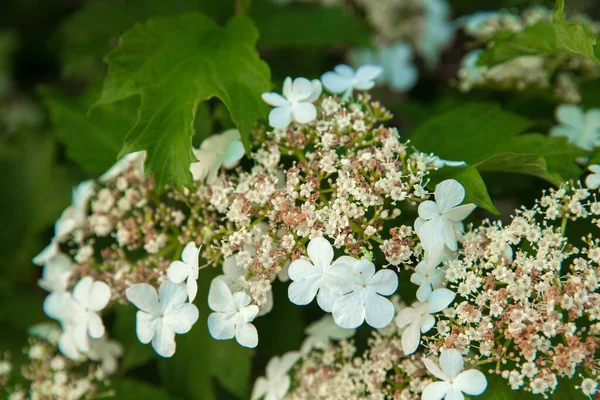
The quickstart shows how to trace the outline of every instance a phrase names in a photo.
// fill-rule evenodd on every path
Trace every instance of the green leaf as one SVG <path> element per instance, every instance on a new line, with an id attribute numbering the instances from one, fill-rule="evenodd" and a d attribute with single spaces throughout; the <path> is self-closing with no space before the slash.
<path id="1" fill-rule="evenodd" d="M 224 22 L 234 11 L 234 1 L 228 0 L 168 0 L 119 0 L 109 1 L 93 0 L 87 2 L 76 12 L 66 20 L 59 30 L 57 37 L 57 41 L 61 46 L 60 52 L 63 66 L 63 74 L 67 76 L 79 75 L 87 79 L 96 76 L 103 78 L 105 71 L 105 66 L 102 62 L 102 58 L 118 44 L 120 35 L 137 23 L 156 16 L 169 16 L 191 11 L 202 12 L 214 18 L 220 22 Z"/>
<path id="2" fill-rule="evenodd" d="M 553 22 L 541 21 L 519 32 L 502 32 L 491 39 L 490 45 L 480 56 L 478 64 L 490 67 L 522 55 L 534 55 L 571 56 L 590 60 L 598 64 L 600 61 L 595 54 L 596 39 L 591 29 L 581 23 L 569 22 L 564 19 L 564 0 L 557 0 L 554 11 Z"/>
<path id="3" fill-rule="evenodd" d="M 78 97 L 66 95 L 53 88 L 45 87 L 40 90 L 44 103 L 48 110 L 55 134 L 66 147 L 67 157 L 76 163 L 90 174 L 98 175 L 104 172 L 114 164 L 123 145 L 123 141 L 127 133 L 135 123 L 137 115 L 136 110 L 140 102 L 135 98 L 108 104 L 96 108 L 88 115 L 88 110 L 100 93 L 92 90 L 86 92 Z"/>
<path id="4" fill-rule="evenodd" d="M 498 215 L 501 213 L 499 211 L 494 205 L 490 197 L 486 186 L 477 168 L 470 166 L 462 168 L 443 168 L 432 173 L 431 178 L 433 184 L 436 184 L 446 179 L 454 179 L 461 183 L 464 187 L 466 192 L 464 203 L 474 203 L 479 207 Z"/>
<path id="5" fill-rule="evenodd" d="M 521 134 L 533 126 L 531 121 L 515 114 L 502 110 L 498 105 L 482 103 L 462 106 L 428 120 L 416 128 L 411 137 L 411 143 L 421 151 L 432 152 L 444 159 L 453 160 L 462 160 L 482 171 L 497 171 L 518 173 L 536 176 L 554 184 L 576 177 L 582 172 L 575 162 L 576 157 L 590 155 L 586 151 L 568 143 L 566 138 L 558 138 L 537 134 Z"/>
<path id="6" fill-rule="evenodd" d="M 582 23 L 577 23 L 567 22 L 564 17 L 565 0 L 557 0 L 555 6 L 553 17 L 553 25 L 556 36 L 556 48 L 570 55 L 582 58 L 586 58 L 595 62 L 600 63 L 595 54 L 596 37 L 592 31 Z"/>
<path id="7" fill-rule="evenodd" d="M 370 45 L 371 33 L 366 23 L 341 6 L 323 6 L 315 4 L 292 4 L 283 6 L 275 4 L 271 0 L 259 2 L 251 7 L 250 14 L 260 32 L 259 45 L 277 47 L 323 47 L 343 45 L 366 46 Z"/>
<path id="8" fill-rule="evenodd" d="M 253 351 L 239 345 L 235 340 L 217 341 L 210 336 L 207 326 L 206 319 L 211 312 L 208 307 L 206 300 L 210 283 L 218 271 L 214 268 L 201 270 L 199 280 L 199 288 L 196 303 L 200 312 L 200 318 L 189 333 L 177 336 L 177 351 L 172 358 L 159 360 L 159 371 L 162 385 L 173 395 L 189 400 L 217 400 L 213 379 L 216 379 L 228 391 L 242 399 L 249 398 L 250 386 L 251 359 Z"/>
<path id="9" fill-rule="evenodd" d="M 157 17 L 137 25 L 122 36 L 120 46 L 105 57 L 110 69 L 102 91 L 102 95 L 94 107 L 115 102 L 134 95 L 141 95 L 141 105 L 138 111 L 138 120 L 125 139 L 121 155 L 140 150 L 148 150 L 147 168 L 154 173 L 159 187 L 169 184 L 176 186 L 190 185 L 192 181 L 189 166 L 193 160 L 191 146 L 195 113 L 199 102 L 218 97 L 230 111 L 232 118 L 240 132 L 245 148 L 249 151 L 249 136 L 251 127 L 257 119 L 267 116 L 268 108 L 259 95 L 271 88 L 269 67 L 260 59 L 254 45 L 259 36 L 251 20 L 243 15 L 234 16 L 223 29 L 205 15 L 193 13 L 174 17 Z"/>
<path id="10" fill-rule="evenodd" d="M 117 400 L 171 400 L 172 398 L 169 394 L 159 387 L 141 381 L 130 379 L 112 379 L 110 387 L 115 391 L 115 396 L 111 396 L 110 399 Z"/>

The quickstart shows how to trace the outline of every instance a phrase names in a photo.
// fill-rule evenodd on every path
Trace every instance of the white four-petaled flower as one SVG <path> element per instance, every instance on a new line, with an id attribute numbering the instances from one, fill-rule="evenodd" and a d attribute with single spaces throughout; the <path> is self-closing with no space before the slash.
<path id="1" fill-rule="evenodd" d="M 75 360 L 81 358 L 80 353 L 87 353 L 89 349 L 89 338 L 99 338 L 104 335 L 105 329 L 101 318 L 98 314 L 108 303 L 110 299 L 110 290 L 107 284 L 103 282 L 95 282 L 89 277 L 83 277 L 75 286 L 72 293 L 64 292 L 54 292 L 47 296 L 43 305 L 44 312 L 50 317 L 60 322 L 63 329 L 59 343 L 59 350 L 68 357 Z"/>
<path id="2" fill-rule="evenodd" d="M 454 299 L 455 293 L 447 289 L 443 288 L 434 290 L 429 296 L 427 302 L 417 302 L 410 307 L 407 307 L 400 310 L 396 318 L 396 323 L 399 329 L 407 328 L 402 332 L 401 341 L 404 353 L 408 355 L 414 353 L 419 346 L 421 334 L 429 331 L 435 325 L 435 319 L 432 314 L 440 312 L 446 308 Z"/>
<path id="3" fill-rule="evenodd" d="M 251 400 L 257 400 L 264 396 L 264 400 L 282 400 L 288 392 L 291 384 L 291 380 L 288 373 L 301 356 L 299 352 L 289 352 L 281 356 L 274 356 L 268 363 L 266 369 L 266 377 L 260 377 L 257 379 L 252 392 Z"/>
<path id="4" fill-rule="evenodd" d="M 417 299 L 422 302 L 425 302 L 434 289 L 442 288 L 445 277 L 445 273 L 441 270 L 436 268 L 438 263 L 432 263 L 426 258 L 416 265 L 415 271 L 411 276 L 410 281 L 419 286 L 416 295 Z"/>
<path id="5" fill-rule="evenodd" d="M 186 285 L 189 302 L 191 302 L 195 299 L 198 289 L 197 282 L 199 271 L 198 262 L 201 246 L 197 247 L 193 241 L 187 244 L 183 250 L 181 257 L 183 261 L 176 260 L 171 263 L 167 270 L 167 275 L 170 280 L 175 283 L 178 284 L 186 281 Z"/>
<path id="6" fill-rule="evenodd" d="M 598 189 L 599 186 L 600 188 L 600 165 L 592 165 L 588 166 L 588 168 L 592 173 L 586 177 L 585 182 L 587 187 L 593 190 Z"/>
<path id="7" fill-rule="evenodd" d="M 322 86 L 320 81 L 316 79 L 311 81 L 305 78 L 300 77 L 293 80 L 289 77 L 284 80 L 283 89 L 283 96 L 274 92 L 263 93 L 262 98 L 266 103 L 274 107 L 269 114 L 269 124 L 274 128 L 285 128 L 293 121 L 300 123 L 307 123 L 312 121 L 316 118 L 317 112 L 316 107 L 312 104 L 320 95 L 322 91 Z"/>
<path id="8" fill-rule="evenodd" d="M 72 273 L 72 261 L 67 255 L 60 253 L 46 261 L 43 268 L 42 279 L 38 280 L 38 285 L 45 290 L 49 292 L 61 291 L 65 291 L 67 287 L 69 279 Z"/>
<path id="9" fill-rule="evenodd" d="M 103 372 L 107 375 L 112 375 L 117 371 L 118 365 L 118 360 L 123 354 L 123 347 L 119 342 L 109 339 L 106 335 L 98 339 L 92 339 L 90 342 L 90 348 L 87 355 L 90 360 L 100 362 Z"/>
<path id="10" fill-rule="evenodd" d="M 307 247 L 307 252 L 312 263 L 303 259 L 297 259 L 290 264 L 288 272 L 289 278 L 293 281 L 288 288 L 288 295 L 291 302 L 298 305 L 307 305 L 316 297 L 319 305 L 325 312 L 331 312 L 335 301 L 343 292 L 340 283 L 344 281 L 351 272 L 351 265 L 357 260 L 346 256 L 341 257 L 332 265 L 334 254 L 332 245 L 325 238 L 317 237 L 310 241 Z"/>
<path id="11" fill-rule="evenodd" d="M 193 149 L 193 152 L 198 161 L 190 164 L 190 171 L 195 181 L 201 181 L 206 179 L 206 183 L 211 184 L 215 181 L 218 172 L 221 167 L 228 169 L 234 168 L 245 154 L 244 147 L 241 141 L 241 135 L 237 129 L 230 129 L 220 134 L 210 136 L 203 141 L 199 149 Z"/>
<path id="12" fill-rule="evenodd" d="M 148 284 L 142 283 L 133 285 L 126 290 L 126 298 L 139 309 L 136 315 L 136 333 L 140 342 L 146 344 L 152 341 L 152 347 L 161 357 L 171 357 L 176 351 L 175 334 L 183 334 L 188 332 L 197 320 L 199 315 L 198 310 L 195 305 L 186 302 L 188 295 L 184 284 L 176 284 L 170 281 L 166 281 L 161 284 L 157 295 L 155 288 Z"/>
<path id="13" fill-rule="evenodd" d="M 232 293 L 225 281 L 219 278 L 215 278 L 211 283 L 208 298 L 209 307 L 215 312 L 210 314 L 208 318 L 208 328 L 212 337 L 219 340 L 225 340 L 235 338 L 239 344 L 246 347 L 253 348 L 257 346 L 258 342 L 258 334 L 256 328 L 251 323 L 255 318 L 259 311 L 258 306 L 250 304 L 252 299 L 249 295 L 243 292 L 238 292 Z"/>
<path id="14" fill-rule="evenodd" d="M 567 137 L 570 142 L 584 149 L 591 151 L 596 147 L 600 145 L 600 109 L 592 109 L 585 112 L 578 106 L 568 104 L 564 104 L 557 107 L 556 112 L 556 118 L 561 124 L 552 128 L 550 132 L 550 136 L 563 137 Z"/>
<path id="15" fill-rule="evenodd" d="M 311 324 L 305 329 L 305 333 L 308 335 L 302 344 L 301 351 L 303 354 L 307 354 L 314 349 L 322 349 L 333 340 L 340 340 L 352 337 L 355 333 L 355 329 L 344 329 L 337 325 L 331 315 L 325 315 L 319 320 Z"/>
<path id="16" fill-rule="evenodd" d="M 451 250 L 456 251 L 458 237 L 463 229 L 462 221 L 477 207 L 473 203 L 460 205 L 464 199 L 465 195 L 465 191 L 462 185 L 454 179 L 450 179 L 442 182 L 436 187 L 435 194 L 435 201 L 428 200 L 421 203 L 418 208 L 419 216 L 415 222 L 415 230 L 423 242 L 427 242 L 433 245 L 442 242 Z"/>
<path id="17" fill-rule="evenodd" d="M 324 87 L 332 93 L 339 94 L 343 94 L 343 98 L 347 98 L 351 94 L 354 89 L 359 90 L 367 90 L 372 89 L 375 85 L 375 80 L 383 71 L 382 67 L 375 65 L 364 65 L 359 67 L 355 72 L 352 67 L 342 64 L 335 67 L 333 71 L 324 73 L 321 79 Z"/>
<path id="18" fill-rule="evenodd" d="M 338 298 L 333 305 L 332 313 L 335 321 L 340 327 L 347 329 L 357 328 L 365 321 L 374 328 L 382 328 L 390 324 L 395 314 L 393 303 L 381 295 L 391 295 L 396 291 L 398 283 L 397 274 L 389 269 L 384 269 L 376 272 L 374 264 L 370 261 L 361 258 L 348 267 L 348 272 L 352 276 L 344 286 L 347 293 Z"/>
<path id="19" fill-rule="evenodd" d="M 426 386 L 422 394 L 421 400 L 440 400 L 444 398 L 447 400 L 464 400 L 464 393 L 473 396 L 478 396 L 485 392 L 487 385 L 487 379 L 483 373 L 474 369 L 463 371 L 464 367 L 464 361 L 460 352 L 455 349 L 444 350 L 439 359 L 439 366 L 430 360 L 425 358 L 422 359 L 428 371 L 442 382 L 433 382 Z"/>

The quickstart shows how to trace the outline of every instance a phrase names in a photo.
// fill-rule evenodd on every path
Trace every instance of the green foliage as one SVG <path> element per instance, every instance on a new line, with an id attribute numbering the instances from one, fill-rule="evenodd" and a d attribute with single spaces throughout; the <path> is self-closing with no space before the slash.
<path id="1" fill-rule="evenodd" d="M 521 134 L 533 126 L 532 122 L 522 117 L 502 110 L 498 105 L 481 103 L 462 106 L 432 118 L 417 127 L 411 136 L 411 143 L 421 151 L 432 152 L 444 159 L 465 161 L 470 166 L 477 169 L 464 172 L 456 168 L 447 168 L 446 178 L 458 176 L 463 179 L 467 193 L 471 193 L 476 203 L 490 211 L 497 212 L 491 205 L 489 198 L 483 189 L 481 179 L 474 176 L 475 172 L 507 172 L 524 174 L 538 177 L 556 185 L 564 180 L 577 177 L 581 171 L 574 161 L 576 157 L 585 156 L 587 152 L 569 144 L 565 138 L 550 137 L 537 134 Z"/>
<path id="2" fill-rule="evenodd" d="M 134 95 L 141 95 L 141 105 L 138 111 L 138 120 L 126 137 L 121 155 L 138 150 L 148 150 L 148 171 L 154 173 L 159 187 L 168 183 L 176 186 L 192 184 L 189 166 L 193 161 L 191 147 L 195 114 L 198 103 L 216 96 L 226 105 L 240 133 L 245 147 L 249 151 L 249 131 L 254 121 L 267 115 L 268 107 L 259 96 L 270 89 L 270 73 L 267 65 L 261 61 L 254 47 L 258 34 L 251 20 L 244 16 L 237 16 L 231 19 L 223 29 L 212 20 L 201 14 L 192 13 L 173 17 L 152 18 L 145 23 L 137 25 L 122 36 L 121 44 L 105 58 L 109 65 L 109 72 L 102 91 L 102 95 L 94 107 L 119 101 Z"/>
<path id="3" fill-rule="evenodd" d="M 111 389 L 115 391 L 115 396 L 111 396 L 110 399 L 117 400 L 170 400 L 173 398 L 161 388 L 140 381 L 129 379 L 113 379 L 111 382 Z"/>
<path id="4" fill-rule="evenodd" d="M 306 46 L 311 47 L 324 47 L 338 45 L 350 45 L 369 46 L 371 32 L 365 22 L 341 7 L 325 7 L 314 4 L 291 4 L 283 7 L 275 4 L 271 1 L 262 1 L 252 6 L 250 13 L 260 32 L 259 45 L 274 47 Z"/>
<path id="5" fill-rule="evenodd" d="M 600 63 L 595 54 L 596 39 L 593 33 L 582 23 L 567 22 L 564 17 L 564 0 L 557 0 L 554 12 L 553 22 L 541 21 L 519 32 L 503 32 L 494 37 L 491 41 L 491 45 L 481 54 L 478 64 L 490 67 L 516 57 L 526 55 L 572 56 L 587 59 L 596 63 Z"/>
<path id="6" fill-rule="evenodd" d="M 123 145 L 123 141 L 127 133 L 134 124 L 136 119 L 136 112 L 139 102 L 136 98 L 132 98 L 95 108 L 92 112 L 88 113 L 89 108 L 100 94 L 92 89 L 77 97 L 66 95 L 55 89 L 45 87 L 40 90 L 54 128 L 53 132 L 62 143 L 66 146 L 68 158 L 75 162 L 87 172 L 94 175 L 100 175 L 114 164 Z"/>
<path id="7" fill-rule="evenodd" d="M 210 336 L 205 319 L 211 312 L 206 302 L 210 283 L 217 271 L 212 269 L 203 269 L 200 273 L 198 282 L 199 286 L 196 303 L 200 312 L 200 318 L 189 333 L 177 336 L 177 346 L 179 350 L 171 359 L 161 359 L 159 363 L 159 370 L 162 386 L 168 390 L 171 394 L 187 400 L 214 400 L 218 398 L 215 391 L 214 379 L 228 391 L 242 399 L 249 398 L 250 388 L 250 378 L 252 350 L 240 346 L 235 340 L 217 341 Z"/>
<path id="8" fill-rule="evenodd" d="M 83 76 L 87 79 L 95 75 L 103 76 L 104 72 L 102 57 L 117 46 L 120 35 L 137 23 L 156 16 L 172 16 L 191 11 L 203 12 L 221 22 L 225 21 L 234 11 L 234 2 L 227 0 L 214 1 L 210 0 L 127 0 L 109 1 L 93 0 L 85 3 L 83 7 L 66 20 L 59 30 L 57 38 L 60 42 L 63 68 L 63 74 L 67 76 Z"/>

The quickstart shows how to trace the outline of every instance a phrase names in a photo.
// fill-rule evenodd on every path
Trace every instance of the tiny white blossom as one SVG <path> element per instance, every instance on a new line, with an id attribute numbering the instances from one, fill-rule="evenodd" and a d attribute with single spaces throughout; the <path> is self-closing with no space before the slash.
<path id="1" fill-rule="evenodd" d="M 321 80 L 325 88 L 329 91 L 336 94 L 343 94 L 343 98 L 347 98 L 351 94 L 354 89 L 359 90 L 367 90 L 372 89 L 375 85 L 375 80 L 383 71 L 382 67 L 375 65 L 362 65 L 355 72 L 352 67 L 342 64 L 335 67 L 333 71 L 327 72 L 322 75 Z"/>
<path id="2" fill-rule="evenodd" d="M 381 295 L 391 295 L 396 291 L 398 284 L 397 274 L 389 269 L 383 269 L 377 272 L 373 263 L 367 260 L 363 259 L 353 263 L 352 268 L 353 273 L 352 280 L 344 287 L 348 292 L 337 299 L 333 306 L 332 313 L 335 321 L 340 327 L 348 329 L 358 328 L 366 319 L 367 324 L 375 328 L 382 328 L 390 324 L 395 314 L 393 303 Z"/>
<path id="3" fill-rule="evenodd" d="M 344 329 L 337 325 L 331 315 L 326 315 L 319 320 L 311 324 L 305 329 L 305 333 L 308 335 L 302 344 L 301 351 L 303 354 L 307 354 L 314 349 L 322 349 L 333 340 L 340 340 L 352 337 L 355 333 L 355 329 Z"/>
<path id="4" fill-rule="evenodd" d="M 230 129 L 220 134 L 210 136 L 203 141 L 199 149 L 193 149 L 194 155 L 198 161 L 190 164 L 190 171 L 195 181 L 201 181 L 206 179 L 206 183 L 211 184 L 215 181 L 218 172 L 221 167 L 228 169 L 234 168 L 245 154 L 244 147 L 241 141 L 241 135 L 237 129 Z"/>
<path id="5" fill-rule="evenodd" d="M 105 335 L 98 339 L 92 339 L 90 342 L 90 348 L 88 354 L 88 358 L 93 361 L 101 362 L 102 371 L 107 375 L 112 375 L 117 371 L 118 365 L 118 360 L 123 354 L 123 346 L 118 342 L 110 339 Z"/>
<path id="6" fill-rule="evenodd" d="M 258 334 L 256 328 L 251 323 L 257 315 L 259 310 L 258 306 L 254 305 L 250 305 L 251 297 L 247 294 L 243 292 L 238 292 L 232 293 L 228 286 L 222 279 L 216 278 L 211 283 L 208 299 L 209 307 L 215 312 L 210 314 L 208 318 L 208 328 L 212 337 L 218 340 L 225 340 L 235 338 L 239 344 L 245 347 L 255 348 L 258 343 Z"/>
<path id="7" fill-rule="evenodd" d="M 598 189 L 599 186 L 600 188 L 600 165 L 591 165 L 587 167 L 592 173 L 586 177 L 585 182 L 586 186 L 591 189 L 594 190 Z"/>
<path id="8" fill-rule="evenodd" d="M 72 270 L 72 261 L 66 254 L 59 253 L 47 261 L 44 265 L 42 275 L 42 279 L 38 280 L 38 285 L 43 289 L 49 292 L 62 291 L 66 290 L 70 276 L 71 278 Z"/>
<path id="9" fill-rule="evenodd" d="M 310 81 L 308 79 L 300 77 L 293 80 L 289 77 L 284 80 L 283 89 L 283 96 L 274 92 L 263 93 L 262 98 L 266 103 L 274 107 L 269 114 L 269 124 L 274 128 L 285 128 L 293 121 L 300 123 L 307 123 L 312 121 L 316 118 L 317 112 L 316 108 L 312 103 L 317 100 L 322 91 L 321 82 L 317 79 Z"/>
<path id="10" fill-rule="evenodd" d="M 289 352 L 281 356 L 274 356 L 268 363 L 266 369 L 266 377 L 259 377 L 256 381 L 251 396 L 251 400 L 257 400 L 264 396 L 264 400 L 282 400 L 287 393 L 291 385 L 291 380 L 288 374 L 290 370 L 297 362 L 302 355 L 298 352 Z"/>
<path id="11" fill-rule="evenodd" d="M 97 179 L 101 182 L 107 182 L 111 181 L 115 179 L 120 175 L 124 173 L 130 166 L 141 172 L 145 171 L 144 170 L 144 163 L 147 155 L 146 151 L 138 151 L 126 155 L 120 159 L 107 171 Z"/>
<path id="12" fill-rule="evenodd" d="M 136 315 L 136 333 L 140 342 L 146 344 L 152 341 L 152 347 L 161 357 L 171 357 L 176 351 L 175 334 L 185 334 L 190 330 L 197 320 L 199 315 L 198 310 L 195 305 L 186 302 L 188 295 L 184 284 L 176 284 L 170 281 L 165 281 L 161 285 L 157 293 L 154 287 L 144 283 L 134 284 L 126 290 L 126 298 L 139 309 Z"/>
<path id="13" fill-rule="evenodd" d="M 183 250 L 181 257 L 182 261 L 172 261 L 167 270 L 167 275 L 170 280 L 175 283 L 178 284 L 186 280 L 186 285 L 189 302 L 191 302 L 195 299 L 198 289 L 197 282 L 199 271 L 198 263 L 201 246 L 197 247 L 193 241 L 187 244 Z"/>
<path id="14" fill-rule="evenodd" d="M 600 145 L 600 109 L 594 109 L 588 110 L 586 114 L 580 107 L 568 104 L 564 104 L 557 107 L 556 112 L 556 118 L 560 123 L 560 125 L 553 127 L 550 132 L 550 136 L 563 137 L 567 137 L 570 142 L 584 149 L 591 151 L 596 147 Z"/>
<path id="15" fill-rule="evenodd" d="M 307 247 L 307 252 L 312 263 L 303 259 L 297 259 L 290 264 L 288 272 L 289 278 L 293 281 L 288 288 L 288 296 L 291 302 L 297 305 L 305 305 L 310 303 L 316 296 L 319 305 L 325 312 L 331 312 L 334 302 L 342 293 L 338 284 L 344 280 L 350 268 L 346 267 L 345 264 L 352 264 L 355 260 L 353 258 L 345 256 L 341 257 L 332 265 L 334 254 L 332 245 L 325 239 L 321 237 L 316 237 L 310 241 Z"/>
<path id="16" fill-rule="evenodd" d="M 89 349 L 89 338 L 99 338 L 104 335 L 105 329 L 101 318 L 98 312 L 105 308 L 110 299 L 110 289 L 106 283 L 95 281 L 89 277 L 83 277 L 75 286 L 72 293 L 64 292 L 54 292 L 47 296 L 43 305 L 44 312 L 50 317 L 60 322 L 63 332 L 59 341 L 59 350 L 68 357 L 75 360 L 81 358 L 80 353 L 87 353 Z"/>
<path id="17" fill-rule="evenodd" d="M 411 276 L 410 281 L 419 286 L 416 295 L 417 299 L 422 302 L 425 302 L 433 290 L 434 289 L 442 288 L 445 277 L 445 273 L 442 271 L 436 268 L 438 263 L 432 263 L 426 258 L 417 264 L 415 271 Z"/>
<path id="18" fill-rule="evenodd" d="M 407 307 L 400 310 L 396 319 L 396 323 L 399 329 L 407 328 L 402 333 L 401 341 L 404 353 L 408 355 L 414 353 L 419 346 L 421 334 L 429 331 L 435 325 L 435 319 L 432 314 L 440 312 L 446 308 L 454 299 L 455 293 L 448 289 L 442 288 L 433 291 L 426 302 L 416 302 L 411 307 Z"/>
<path id="19" fill-rule="evenodd" d="M 465 195 L 465 191 L 462 185 L 457 181 L 453 179 L 442 181 L 436 188 L 435 193 L 435 201 L 428 200 L 421 203 L 418 208 L 419 216 L 415 222 L 415 230 L 423 242 L 437 242 L 441 239 L 450 250 L 456 251 L 458 235 L 462 232 L 463 227 L 462 222 L 476 207 L 473 203 L 460 205 L 464 199 Z"/>
<path id="20" fill-rule="evenodd" d="M 478 396 L 485 392 L 487 385 L 487 380 L 485 376 L 482 372 L 475 369 L 464 371 L 464 363 L 463 356 L 455 349 L 449 349 L 443 351 L 439 359 L 439 366 L 430 360 L 425 358 L 422 359 L 428 371 L 442 382 L 434 382 L 427 385 L 423 391 L 421 400 L 440 400 L 443 398 L 457 400 L 464 399 L 463 392 L 470 396 Z"/>

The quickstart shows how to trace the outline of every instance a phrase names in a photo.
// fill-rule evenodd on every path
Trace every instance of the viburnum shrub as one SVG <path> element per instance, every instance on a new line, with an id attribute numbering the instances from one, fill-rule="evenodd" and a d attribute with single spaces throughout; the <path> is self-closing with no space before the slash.
<path id="1" fill-rule="evenodd" d="M 158 4 L 143 0 L 88 3 L 61 27 L 64 80 L 83 79 L 87 88 L 77 97 L 46 86 L 40 90 L 55 133 L 85 180 L 73 188 L 71 204 L 57 217 L 51 242 L 32 259 L 40 268 L 38 286 L 48 294 L 40 306 L 48 319 L 31 327 L 25 353 L 0 352 L 0 394 L 9 400 L 32 399 L 360 399 L 437 400 L 533 398 L 600 399 L 600 152 L 600 96 L 600 62 L 596 41 L 600 26 L 575 0 L 567 21 L 564 0 L 558 0 L 553 10 L 538 5 L 465 14 L 443 0 L 239 1 L 229 11 L 212 9 L 211 2 Z M 88 25 L 96 15 L 119 16 L 98 32 Z M 108 46 L 98 37 L 119 39 Z"/>

